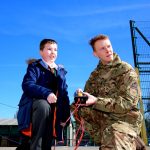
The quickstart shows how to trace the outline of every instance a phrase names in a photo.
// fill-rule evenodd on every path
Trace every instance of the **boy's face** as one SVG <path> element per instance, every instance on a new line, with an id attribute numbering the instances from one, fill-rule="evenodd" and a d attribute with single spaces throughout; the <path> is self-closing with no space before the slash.
<path id="1" fill-rule="evenodd" d="M 44 60 L 44 61 L 52 63 L 55 62 L 55 61 L 57 57 L 57 44 L 55 43 L 46 43 L 43 49 L 44 50 L 40 50 L 40 54 Z"/>
<path id="2" fill-rule="evenodd" d="M 101 61 L 104 65 L 107 64 L 113 60 L 113 49 L 111 43 L 109 39 L 106 39 L 102 40 L 97 40 L 94 45 L 94 50 L 93 54 L 100 59 L 101 59 Z"/>

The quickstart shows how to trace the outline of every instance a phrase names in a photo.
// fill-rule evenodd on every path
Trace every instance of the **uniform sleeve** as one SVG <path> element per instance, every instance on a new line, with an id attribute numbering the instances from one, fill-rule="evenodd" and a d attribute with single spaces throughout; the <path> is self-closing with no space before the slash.
<path id="1" fill-rule="evenodd" d="M 36 68 L 33 64 L 29 64 L 27 70 L 27 71 L 24 77 L 22 84 L 22 88 L 25 93 L 30 97 L 32 98 L 36 98 L 47 99 L 48 96 L 51 92 L 51 90 L 46 88 L 42 86 L 37 84 L 37 81 L 39 77 L 39 73 Z"/>
<path id="2" fill-rule="evenodd" d="M 122 81 L 122 82 L 118 89 L 116 89 L 116 93 L 109 97 L 105 98 L 101 97 L 97 97 L 97 101 L 96 104 L 93 105 L 93 109 L 95 109 L 106 112 L 123 113 L 130 112 L 128 111 L 133 110 L 137 108 L 137 105 L 139 100 L 141 96 L 141 93 L 140 88 L 138 82 L 138 78 L 136 72 L 132 69 L 131 69 L 123 76 Z M 92 79 L 90 79 L 87 83 L 85 87 L 85 90 L 88 92 L 92 91 L 92 89 L 90 89 L 90 84 L 92 84 Z"/>

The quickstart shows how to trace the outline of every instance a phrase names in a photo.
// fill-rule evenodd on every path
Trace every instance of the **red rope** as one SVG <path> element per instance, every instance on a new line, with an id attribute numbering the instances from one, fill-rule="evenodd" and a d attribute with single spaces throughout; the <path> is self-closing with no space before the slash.
<path id="1" fill-rule="evenodd" d="M 79 140 L 78 139 L 77 144 L 75 148 L 74 149 L 74 150 L 78 150 L 77 149 L 79 146 L 81 142 L 84 135 L 84 130 L 85 132 L 84 126 L 84 122 L 83 118 L 79 117 L 76 112 L 77 112 L 80 106 L 85 106 L 85 104 L 79 104 L 80 100 L 79 98 L 77 102 L 75 105 L 76 107 L 75 108 L 71 113 L 71 114 L 66 121 L 63 126 L 63 129 L 67 123 L 70 119 L 73 114 L 76 113 L 75 118 L 79 123 L 80 125 L 75 135 L 75 140 L 76 140 L 79 134 L 80 129 L 81 130 L 81 134 Z"/>
<path id="2" fill-rule="evenodd" d="M 78 150 L 77 149 L 79 146 L 81 142 L 84 135 L 84 130 L 85 132 L 84 126 L 84 122 L 83 118 L 79 117 L 77 113 L 75 116 L 75 118 L 79 123 L 80 125 L 76 133 L 75 138 L 76 140 L 79 134 L 80 129 L 81 130 L 81 134 L 79 140 L 78 139 L 77 144 L 74 150 Z M 78 107 L 83 106 L 83 104 L 78 104 L 80 100 L 78 99 L 76 106 L 78 106 L 76 108 L 80 108 Z M 78 110 L 79 109 L 77 109 L 77 110 Z"/>

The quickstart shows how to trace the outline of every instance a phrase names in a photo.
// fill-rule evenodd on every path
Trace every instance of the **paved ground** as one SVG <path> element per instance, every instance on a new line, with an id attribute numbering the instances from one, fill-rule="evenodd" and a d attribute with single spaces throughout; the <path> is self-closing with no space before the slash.
<path id="1" fill-rule="evenodd" d="M 74 147 L 70 147 L 64 146 L 62 147 L 56 147 L 55 146 L 55 150 L 74 150 Z M 83 146 L 85 147 L 79 147 L 78 150 L 98 150 L 98 147 L 87 147 Z M 0 150 L 15 150 L 15 147 L 0 147 Z M 147 150 L 150 150 L 150 147 L 147 147 Z M 52 149 L 53 150 L 54 150 L 54 148 Z"/>
<path id="2" fill-rule="evenodd" d="M 60 147 L 55 147 L 55 150 L 74 150 L 74 147 L 62 146 L 58 146 Z M 99 148 L 97 147 L 79 147 L 78 150 L 99 150 Z M 0 147 L 0 150 L 15 150 L 15 147 Z M 54 148 L 51 149 L 54 150 Z"/>

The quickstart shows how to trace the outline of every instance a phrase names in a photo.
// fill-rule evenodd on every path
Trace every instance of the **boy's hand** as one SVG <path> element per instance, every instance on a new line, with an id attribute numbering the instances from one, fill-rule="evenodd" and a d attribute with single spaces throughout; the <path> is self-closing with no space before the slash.
<path id="1" fill-rule="evenodd" d="M 50 104 L 52 103 L 56 103 L 57 102 L 57 98 L 55 94 L 53 93 L 52 93 L 48 95 L 47 100 Z"/>

